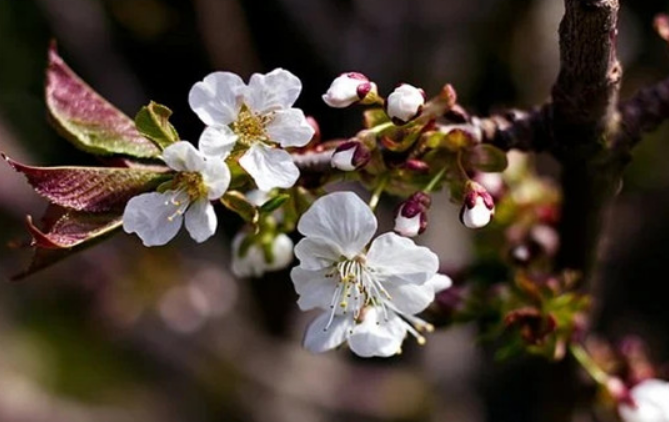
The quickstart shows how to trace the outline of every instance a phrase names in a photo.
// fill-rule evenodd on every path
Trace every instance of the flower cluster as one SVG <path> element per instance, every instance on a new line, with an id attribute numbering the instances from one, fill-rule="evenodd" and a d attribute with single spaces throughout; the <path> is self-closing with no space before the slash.
<path id="1" fill-rule="evenodd" d="M 391 356 L 400 352 L 404 338 L 411 334 L 421 345 L 434 326 L 417 316 L 428 308 L 437 293 L 451 286 L 451 280 L 438 272 L 438 255 L 408 238 L 425 232 L 432 193 L 448 184 L 456 200 L 480 206 L 461 188 L 474 185 L 469 180 L 470 162 L 499 163 L 486 170 L 501 171 L 505 161 L 489 148 L 476 152 L 476 140 L 457 135 L 468 125 L 456 124 L 449 131 L 434 123 L 454 106 L 454 91 L 445 88 L 437 97 L 428 100 L 423 89 L 401 83 L 384 98 L 379 93 L 375 83 L 357 71 L 337 76 L 322 98 L 330 107 L 341 108 L 357 104 L 370 107 L 364 114 L 365 128 L 349 139 L 322 140 L 317 122 L 294 106 L 303 88 L 300 79 L 285 69 L 276 69 L 266 74 L 253 74 L 247 82 L 231 72 L 214 72 L 194 84 L 187 97 L 191 109 L 205 125 L 196 146 L 182 139 L 170 122 L 171 110 L 153 102 L 141 109 L 133 121 L 107 102 L 70 70 L 55 51 L 51 51 L 47 82 L 47 106 L 52 118 L 76 146 L 91 153 L 114 158 L 115 167 L 83 168 L 40 168 L 27 166 L 6 158 L 10 165 L 23 174 L 40 194 L 63 210 L 63 219 L 41 231 L 28 221 L 36 249 L 68 251 L 119 229 L 138 236 L 145 246 L 161 246 L 175 238 L 183 225 L 195 242 L 204 242 L 216 233 L 218 221 L 215 205 L 221 205 L 238 215 L 245 222 L 232 241 L 231 272 L 238 277 L 255 277 L 290 266 L 296 256 L 300 263 L 290 271 L 301 310 L 319 309 L 321 313 L 308 327 L 303 345 L 313 352 L 324 352 L 346 343 L 359 356 Z M 376 207 L 384 193 L 402 197 L 396 209 L 394 232 L 377 235 Z M 368 204 L 351 192 L 325 193 L 331 184 L 342 179 L 356 180 L 373 193 Z M 295 247 L 290 235 L 295 229 L 304 236 Z M 471 220 L 481 227 L 481 212 L 474 210 Z"/>

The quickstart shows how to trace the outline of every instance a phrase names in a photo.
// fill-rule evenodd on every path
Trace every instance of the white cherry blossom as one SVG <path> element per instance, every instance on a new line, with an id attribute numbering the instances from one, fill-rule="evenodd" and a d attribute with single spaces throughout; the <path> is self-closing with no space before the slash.
<path id="1" fill-rule="evenodd" d="M 633 403 L 623 403 L 619 405 L 619 412 L 621 417 L 624 422 L 669 422 L 669 382 L 656 379 L 648 379 L 633 387 L 630 391 L 630 397 Z"/>
<path id="2" fill-rule="evenodd" d="M 168 189 L 163 192 L 145 193 L 132 198 L 126 205 L 123 216 L 123 227 L 125 232 L 138 234 L 145 246 L 154 246 L 163 245 L 175 237 L 183 223 L 192 238 L 198 242 L 203 242 L 215 233 L 217 221 L 213 207 L 210 201 L 218 199 L 224 194 L 229 185 L 231 176 L 227 166 L 221 159 L 210 159 L 196 149 L 189 142 L 181 141 L 168 146 L 163 152 L 162 158 L 169 167 L 177 172 Z"/>
<path id="3" fill-rule="evenodd" d="M 438 267 L 438 258 L 430 250 L 394 233 L 385 233 L 372 240 L 377 228 L 377 220 L 370 208 L 352 192 L 336 192 L 318 199 L 298 222 L 298 229 L 305 237 L 295 246 L 295 254 L 301 263 L 290 274 L 299 297 L 298 304 L 302 310 L 319 309 L 326 311 L 310 325 L 304 340 L 305 347 L 315 352 L 327 351 L 347 341 L 353 352 L 361 356 L 390 356 L 399 352 L 401 344 L 407 333 L 414 335 L 421 344 L 425 341 L 419 330 L 430 330 L 430 326 L 413 315 L 425 309 L 434 300 L 435 290 L 449 284 L 441 278 L 434 280 Z"/>
<path id="4" fill-rule="evenodd" d="M 314 129 L 307 121 L 301 109 L 292 107 L 301 92 L 302 86 L 300 80 L 293 74 L 283 69 L 276 69 L 267 74 L 253 74 L 247 86 L 238 75 L 228 72 L 214 72 L 193 86 L 189 94 L 189 103 L 192 109 L 207 126 L 201 136 L 199 143 L 200 148 L 205 154 L 225 158 L 233 151 L 240 153 L 239 164 L 254 180 L 259 189 L 266 191 L 276 188 L 287 188 L 292 186 L 299 176 L 299 171 L 288 152 L 282 149 L 288 147 L 300 147 L 306 145 L 314 135 Z"/>
<path id="5" fill-rule="evenodd" d="M 271 241 L 271 253 L 272 259 L 269 263 L 261 244 L 254 243 L 248 247 L 243 256 L 240 251 L 242 244 L 247 237 L 248 233 L 240 232 L 234 237 L 232 245 L 233 250 L 232 261 L 232 271 L 235 276 L 240 277 L 260 277 L 266 272 L 275 271 L 283 269 L 289 266 L 293 260 L 293 241 L 286 234 L 282 233 L 277 234 Z"/>

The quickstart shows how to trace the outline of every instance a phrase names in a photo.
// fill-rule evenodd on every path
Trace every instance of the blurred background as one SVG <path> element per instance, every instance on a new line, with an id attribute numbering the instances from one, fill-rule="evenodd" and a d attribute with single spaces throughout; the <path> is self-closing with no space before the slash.
<path id="1" fill-rule="evenodd" d="M 535 386 L 550 382 L 548 363 L 529 362 L 536 371 L 517 373 L 527 362 L 495 363 L 477 341 L 476 327 L 460 326 L 433 334 L 424 348 L 408 343 L 403 356 L 385 360 L 359 360 L 344 350 L 316 357 L 300 349 L 301 334 L 312 316 L 299 312 L 287 270 L 256 280 L 237 280 L 229 273 L 229 243 L 241 222 L 229 215 L 221 215 L 224 223 L 216 238 L 200 246 L 185 236 L 163 248 L 143 248 L 137 238 L 122 234 L 19 283 L 0 282 L 0 422 L 49 422 L 368 421 L 536 421 L 554 399 Z M 381 92 L 388 92 L 399 82 L 409 82 L 434 95 L 446 81 L 455 85 L 462 104 L 481 115 L 505 106 L 526 107 L 545 101 L 558 70 L 557 29 L 563 10 L 560 0 L 0 0 L 0 149 L 17 160 L 36 165 L 96 165 L 93 157 L 79 152 L 49 128 L 42 96 L 48 40 L 57 39 L 62 56 L 81 77 L 130 116 L 152 99 L 173 109 L 173 122 L 184 139 L 196 140 L 203 127 L 186 103 L 190 86 L 213 70 L 229 70 L 244 76 L 283 66 L 299 76 L 305 87 L 297 105 L 318 119 L 324 138 L 351 136 L 360 126 L 360 109 L 330 110 L 319 97 L 341 71 L 361 71 L 377 82 Z M 669 308 L 664 303 L 669 244 L 669 187 L 667 127 L 662 128 L 639 147 L 613 211 L 601 259 L 604 270 L 597 286 L 595 329 L 614 340 L 631 332 L 646 336 L 657 362 L 669 358 Z M 623 1 L 618 48 L 625 67 L 623 97 L 669 74 L 669 47 L 653 33 L 652 17 L 669 9 L 667 0 Z M 26 213 L 39 217 L 46 205 L 19 175 L 0 162 L 0 276 L 5 280 L 28 263 L 29 252 L 8 247 L 28 237 L 22 226 Z M 444 271 L 458 271 L 471 260 L 471 242 L 457 220 L 457 210 L 443 194 L 432 208 L 430 230 L 420 240 L 439 253 Z"/>

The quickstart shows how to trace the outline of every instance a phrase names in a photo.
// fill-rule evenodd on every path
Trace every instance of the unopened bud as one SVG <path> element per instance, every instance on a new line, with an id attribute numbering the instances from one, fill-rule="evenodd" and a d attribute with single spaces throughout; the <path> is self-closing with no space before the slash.
<path id="1" fill-rule="evenodd" d="M 427 211 L 431 204 L 431 199 L 429 195 L 423 192 L 416 192 L 409 198 L 398 206 L 396 211 L 394 231 L 403 236 L 408 237 L 414 237 L 424 232 L 427 227 Z"/>
<path id="2" fill-rule="evenodd" d="M 426 100 L 424 91 L 409 84 L 401 84 L 389 95 L 386 101 L 386 112 L 393 122 L 398 125 L 405 124 L 417 117 L 421 112 Z"/>
<path id="3" fill-rule="evenodd" d="M 494 214 L 494 201 L 492 197 L 483 186 L 475 182 L 469 182 L 466 187 L 464 202 L 460 214 L 460 220 L 467 228 L 481 228 L 487 225 L 491 220 Z"/>
<path id="4" fill-rule="evenodd" d="M 325 103 L 329 106 L 335 108 L 344 108 L 363 100 L 369 95 L 376 96 L 376 85 L 372 82 L 363 74 L 355 72 L 341 73 L 341 75 L 334 79 L 326 93 L 322 97 Z"/>
<path id="5" fill-rule="evenodd" d="M 346 141 L 337 147 L 331 158 L 331 166 L 343 171 L 353 171 L 363 167 L 368 163 L 371 157 L 371 153 L 367 147 L 362 143 L 358 141 Z"/>

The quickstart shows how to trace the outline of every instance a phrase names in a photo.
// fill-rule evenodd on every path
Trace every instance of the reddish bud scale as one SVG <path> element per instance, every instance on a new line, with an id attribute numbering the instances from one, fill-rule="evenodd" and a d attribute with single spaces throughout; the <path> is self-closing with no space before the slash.
<path id="1" fill-rule="evenodd" d="M 372 85 L 370 82 L 366 82 L 361 84 L 357 87 L 356 91 L 358 98 L 362 100 L 363 99 L 367 96 L 372 89 Z"/>

